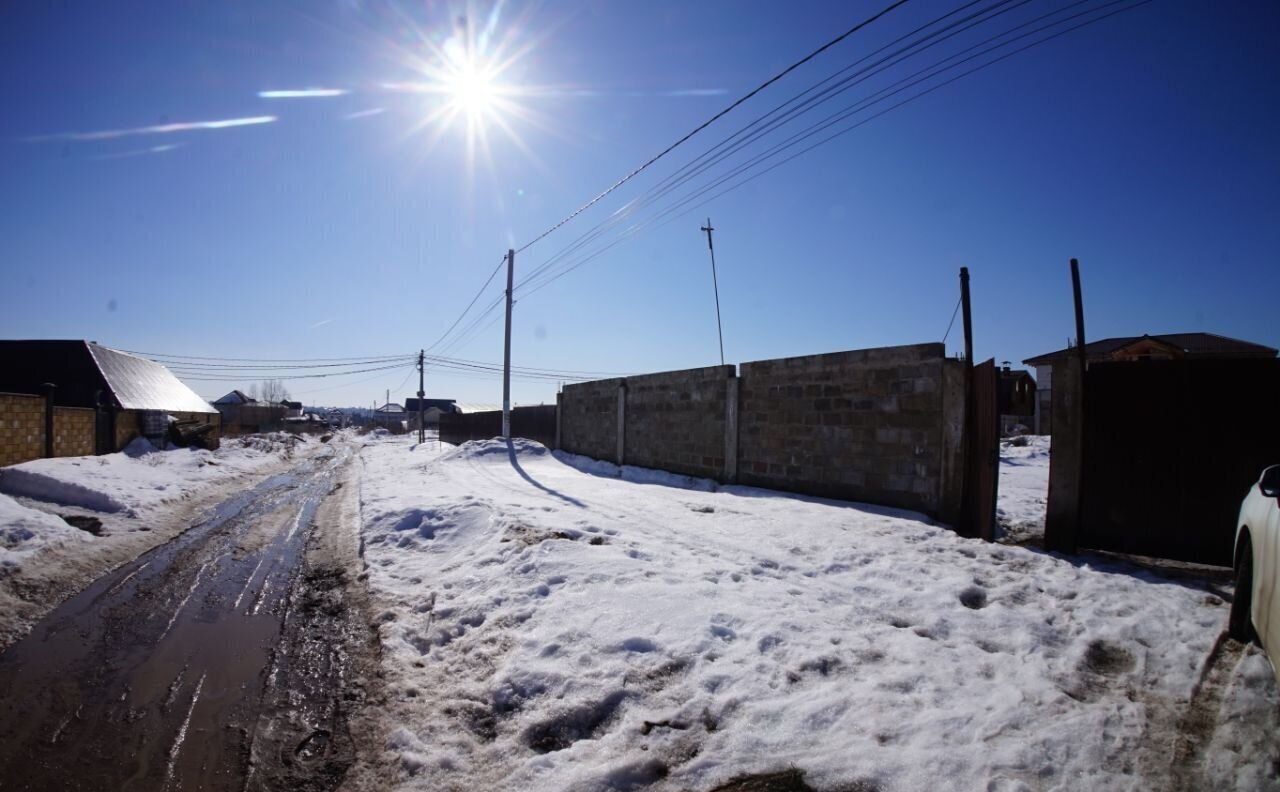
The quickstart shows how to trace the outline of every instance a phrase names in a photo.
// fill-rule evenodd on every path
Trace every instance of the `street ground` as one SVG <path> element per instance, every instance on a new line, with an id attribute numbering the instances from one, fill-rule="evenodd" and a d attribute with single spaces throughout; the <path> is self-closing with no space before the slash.
<path id="1" fill-rule="evenodd" d="M 0 497 L 0 595 L 22 607 L 2 624 L 19 641 L 0 657 L 0 698 L 8 708 L 0 741 L 0 788 L 310 789 L 754 790 L 1280 789 L 1280 693 L 1263 654 L 1223 638 L 1230 586 L 1192 573 L 1172 575 L 1103 557 L 1062 558 L 1030 547 L 968 541 L 914 513 L 736 487 L 558 454 L 531 443 L 416 444 L 411 437 L 341 435 L 330 446 L 313 440 L 288 449 L 267 438 L 221 451 L 42 461 L 31 497 Z M 1001 521 L 1033 546 L 1048 445 L 1036 439 L 1002 453 Z M 102 537 L 78 531 L 50 513 L 99 517 Z"/>

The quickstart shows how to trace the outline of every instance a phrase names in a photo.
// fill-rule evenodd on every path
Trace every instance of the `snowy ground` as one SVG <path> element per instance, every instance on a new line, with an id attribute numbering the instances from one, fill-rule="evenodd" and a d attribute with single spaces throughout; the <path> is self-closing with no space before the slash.
<path id="1" fill-rule="evenodd" d="M 698 481 L 583 460 L 519 440 L 513 456 L 501 443 L 466 444 L 458 450 L 391 437 L 362 451 L 361 504 L 364 546 L 387 677 L 385 762 L 394 766 L 399 788 L 563 790 L 634 789 L 708 790 L 744 774 L 799 769 L 815 789 L 920 790 L 1276 788 L 1280 699 L 1264 658 L 1250 648 L 1218 689 L 1199 680 L 1227 616 L 1227 604 L 1204 589 L 1113 563 L 1099 569 L 1031 549 L 966 540 L 911 513 Z"/>
<path id="2" fill-rule="evenodd" d="M 1031 542 L 1042 542 L 1047 499 L 1050 453 L 1050 437 L 1027 435 L 1020 438 L 1009 438 L 1002 440 L 1000 450 L 997 521 L 1005 530 L 1005 541 L 1016 544 Z"/>
<path id="3" fill-rule="evenodd" d="M 108 455 L 37 460 L 0 469 L 0 650 L 30 629 L 31 625 L 65 598 L 105 572 L 168 539 L 187 526 L 197 508 L 224 498 L 250 475 L 266 475 L 283 467 L 295 455 L 314 453 L 322 444 L 280 435 L 225 440 L 217 452 L 189 449 L 156 451 L 140 440 L 123 452 Z M 102 523 L 97 536 L 71 526 L 62 516 L 95 518 Z"/>

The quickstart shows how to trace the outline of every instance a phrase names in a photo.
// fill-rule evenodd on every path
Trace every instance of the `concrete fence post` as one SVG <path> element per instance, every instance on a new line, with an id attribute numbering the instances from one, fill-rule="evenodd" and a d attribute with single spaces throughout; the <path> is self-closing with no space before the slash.
<path id="1" fill-rule="evenodd" d="M 616 449 L 616 463 L 620 466 L 625 465 L 625 420 L 626 398 L 626 384 L 625 380 L 618 385 L 617 400 Z"/>
<path id="2" fill-rule="evenodd" d="M 726 388 L 725 395 L 724 480 L 725 484 L 734 484 L 737 480 L 738 458 L 739 404 L 739 378 L 731 372 L 725 381 Z"/>
<path id="3" fill-rule="evenodd" d="M 43 384 L 45 398 L 44 423 L 44 458 L 54 458 L 55 444 L 54 411 L 54 396 L 56 389 L 56 384 L 47 382 Z"/>
<path id="4" fill-rule="evenodd" d="M 558 393 L 556 398 L 555 427 L 555 450 L 562 450 L 562 409 L 563 393 Z"/>

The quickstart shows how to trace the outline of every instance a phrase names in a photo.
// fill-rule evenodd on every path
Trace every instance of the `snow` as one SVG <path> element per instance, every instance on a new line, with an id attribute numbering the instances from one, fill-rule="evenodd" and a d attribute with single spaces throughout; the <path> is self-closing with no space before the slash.
<path id="1" fill-rule="evenodd" d="M 157 450 L 146 439 L 137 438 L 121 452 L 99 456 L 40 459 L 0 469 L 0 493 L 101 512 L 136 516 L 140 510 L 187 497 L 213 483 L 254 470 L 279 458 L 278 452 L 298 442 L 292 434 L 226 440 L 218 451 L 187 449 Z"/>
<path id="2" fill-rule="evenodd" d="M 0 495 L 0 580 L 10 577 L 24 568 L 32 558 L 54 547 L 89 544 L 92 540 L 90 534 L 75 528 L 59 517 L 34 509 L 23 506 L 8 496 Z"/>
<path id="3" fill-rule="evenodd" d="M 1051 441 L 1049 436 L 1022 435 L 1018 437 L 1006 439 L 1001 442 L 998 492 L 997 521 L 1005 529 L 1005 539 L 1015 544 L 1043 538 L 1047 498 Z"/>
<path id="4" fill-rule="evenodd" d="M 0 468 L 0 592 L 0 650 L 19 638 L 62 600 L 107 571 L 170 539 L 190 524 L 197 510 L 227 496 L 247 476 L 264 476 L 281 468 L 296 453 L 309 454 L 325 447 L 318 442 L 306 443 L 289 434 L 279 434 L 224 440 L 217 452 L 189 449 L 156 450 L 148 441 L 139 438 L 120 453 L 98 456 L 43 459 Z M 98 518 L 103 525 L 96 537 L 68 524 L 61 515 Z"/>
<path id="5" fill-rule="evenodd" d="M 1227 605 L 1206 590 L 1114 563 L 1099 567 L 1031 549 L 965 540 L 911 512 L 715 484 L 553 453 L 530 441 L 483 441 L 452 448 L 388 438 L 364 448 L 361 493 L 362 536 L 386 672 L 384 757 L 398 768 L 400 789 L 710 789 L 743 774 L 799 769 L 816 788 L 935 789 L 1140 789 L 1165 787 L 1169 748 L 1207 653 L 1226 622 Z M 1006 452 L 1025 472 L 1041 468 L 1047 440 Z M 1035 510 L 1029 474 L 1025 496 L 1001 505 L 1009 516 Z M 1252 749 L 1275 761 L 1275 745 Z M 1245 759 L 1224 759 L 1224 773 Z"/>

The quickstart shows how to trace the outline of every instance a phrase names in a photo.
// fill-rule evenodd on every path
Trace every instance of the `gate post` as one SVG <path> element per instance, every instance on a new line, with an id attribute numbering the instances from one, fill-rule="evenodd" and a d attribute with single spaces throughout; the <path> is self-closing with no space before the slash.
<path id="1" fill-rule="evenodd" d="M 1048 550 L 1072 554 L 1077 551 L 1077 535 L 1081 511 L 1083 463 L 1083 385 L 1084 373 L 1078 357 L 1067 355 L 1053 370 L 1051 423 L 1053 432 L 1045 531 L 1045 546 Z"/>

